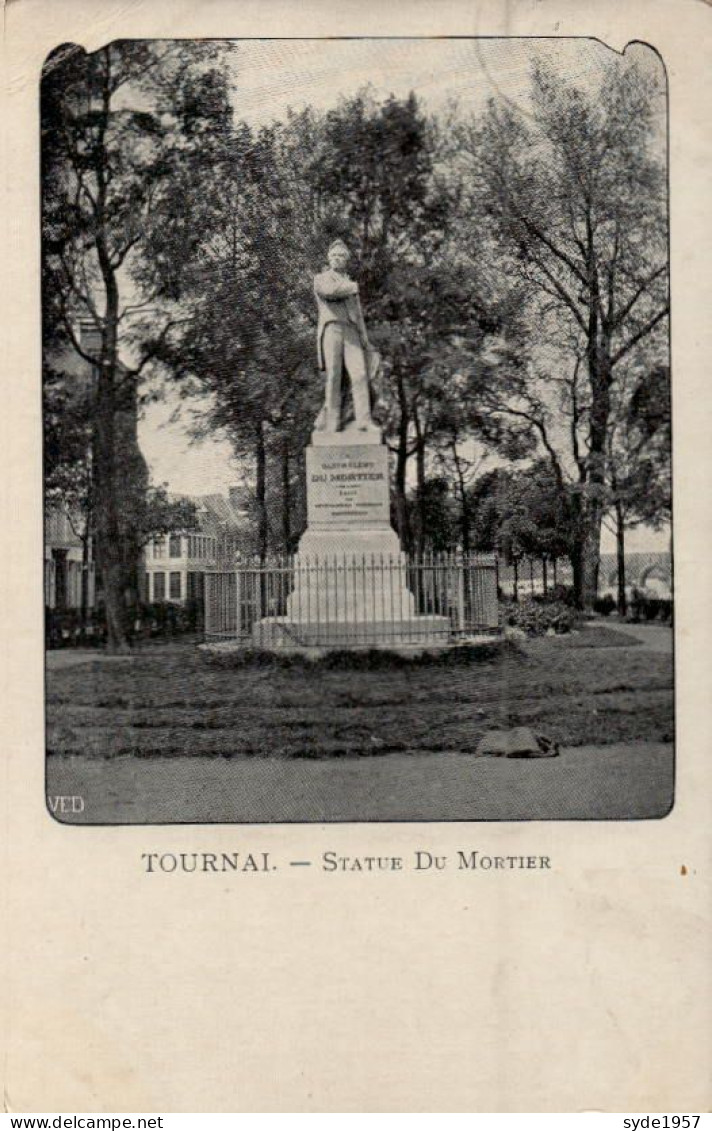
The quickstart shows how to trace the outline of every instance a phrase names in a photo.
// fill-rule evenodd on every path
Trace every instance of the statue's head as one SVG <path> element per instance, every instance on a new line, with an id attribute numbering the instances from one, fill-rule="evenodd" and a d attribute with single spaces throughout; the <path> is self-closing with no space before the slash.
<path id="1" fill-rule="evenodd" d="M 349 249 L 342 239 L 336 239 L 329 247 L 327 255 L 330 267 L 339 270 L 343 270 L 346 266 L 350 257 Z"/>

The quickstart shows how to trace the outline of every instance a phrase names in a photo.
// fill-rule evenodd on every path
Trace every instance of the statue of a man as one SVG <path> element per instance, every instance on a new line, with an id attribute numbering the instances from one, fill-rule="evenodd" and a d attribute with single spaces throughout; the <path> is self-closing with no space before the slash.
<path id="1" fill-rule="evenodd" d="M 335 240 L 328 249 L 328 268 L 314 278 L 314 288 L 318 312 L 317 343 L 319 369 L 326 372 L 325 401 L 316 423 L 317 430 L 338 431 L 342 425 L 341 414 L 342 375 L 345 367 L 350 381 L 353 400 L 356 430 L 368 431 L 376 428 L 371 415 L 369 373 L 376 368 L 378 357 L 369 342 L 360 301 L 358 284 L 345 273 L 350 253 L 343 241 Z"/>

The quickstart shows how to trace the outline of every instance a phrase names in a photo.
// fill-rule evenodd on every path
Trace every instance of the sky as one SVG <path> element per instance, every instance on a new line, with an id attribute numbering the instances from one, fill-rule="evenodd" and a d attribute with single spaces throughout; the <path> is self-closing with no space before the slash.
<path id="1" fill-rule="evenodd" d="M 582 85 L 597 84 L 603 64 L 613 53 L 596 40 L 508 39 L 416 40 L 412 39 L 356 40 L 273 40 L 242 42 L 235 54 L 233 100 L 235 116 L 256 127 L 283 118 L 289 107 L 297 111 L 309 105 L 324 111 L 370 83 L 375 97 L 404 96 L 414 90 L 427 112 L 443 111 L 454 98 L 463 111 L 478 111 L 493 94 L 510 100 L 520 111 L 527 113 L 529 77 L 534 59 L 542 59 Z M 166 401 L 147 406 L 139 427 L 139 439 L 155 483 L 164 483 L 174 492 L 187 494 L 226 493 L 228 486 L 241 480 L 243 472 L 232 456 L 229 444 L 219 436 L 194 444 L 187 433 L 188 419 L 177 398 L 169 396 Z M 641 549 L 668 548 L 652 535 Z M 644 47 L 632 46 L 630 52 L 653 57 Z M 641 537 L 631 532 L 631 550 Z"/>

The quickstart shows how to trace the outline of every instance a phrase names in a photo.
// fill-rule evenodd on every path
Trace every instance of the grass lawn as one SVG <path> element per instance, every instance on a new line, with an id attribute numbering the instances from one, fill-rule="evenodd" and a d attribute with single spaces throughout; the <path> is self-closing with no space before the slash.
<path id="1" fill-rule="evenodd" d="M 669 743 L 673 737 L 672 658 L 637 647 L 633 640 L 614 646 L 615 630 L 600 626 L 568 638 L 549 638 L 476 652 L 460 652 L 435 662 L 402 662 L 390 667 L 377 655 L 371 668 L 363 657 L 352 667 L 340 666 L 338 656 L 326 664 L 260 662 L 223 664 L 208 661 L 189 643 L 146 648 L 125 661 L 111 664 L 99 659 L 48 671 L 47 702 L 47 745 L 49 755 L 83 755 L 93 759 L 168 757 L 314 759 L 447 752 L 471 753 L 485 729 L 528 724 L 567 747 L 638 742 Z"/>

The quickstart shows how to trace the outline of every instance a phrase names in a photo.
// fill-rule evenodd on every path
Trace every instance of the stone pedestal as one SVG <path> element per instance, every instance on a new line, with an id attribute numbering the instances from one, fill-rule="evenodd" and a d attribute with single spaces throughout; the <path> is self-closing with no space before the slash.
<path id="1" fill-rule="evenodd" d="M 407 585 L 406 558 L 390 522 L 388 454 L 379 429 L 358 430 L 353 426 L 341 432 L 315 432 L 306 453 L 308 525 L 295 556 L 293 585 L 285 617 L 264 618 L 255 628 L 255 639 L 263 646 L 277 646 L 292 642 L 303 645 L 352 646 L 416 643 L 447 639 L 450 625 L 447 617 L 416 617 L 414 598 Z"/>

